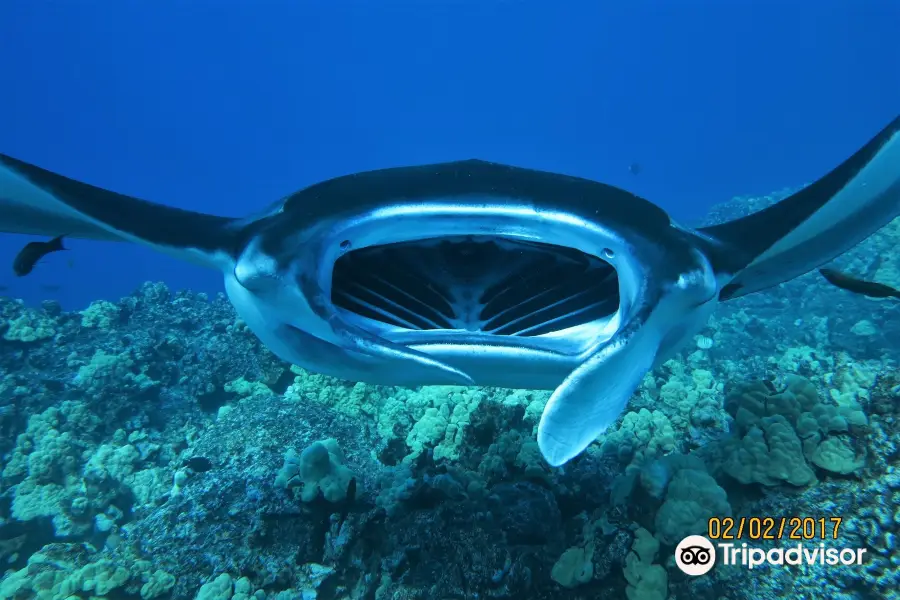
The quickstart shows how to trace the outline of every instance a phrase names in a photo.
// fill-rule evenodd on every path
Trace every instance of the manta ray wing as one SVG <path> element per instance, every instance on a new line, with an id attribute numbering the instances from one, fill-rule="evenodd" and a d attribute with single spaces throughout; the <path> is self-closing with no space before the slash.
<path id="1" fill-rule="evenodd" d="M 709 237 L 713 244 L 712 255 L 717 270 L 734 274 L 732 281 L 722 289 L 721 299 L 726 300 L 768 288 L 813 270 L 851 248 L 900 215 L 900 117 L 897 117 L 851 157 L 816 182 L 774 205 L 748 216 L 718 225 L 699 229 L 700 233 Z"/>
<path id="2" fill-rule="evenodd" d="M 64 233 L 68 237 L 113 241 L 129 241 L 151 246 L 161 251 L 189 261 L 219 268 L 228 263 L 237 243 L 238 228 L 234 227 L 235 220 L 166 206 L 110 191 L 72 179 L 0 153 L 0 232 L 56 236 Z"/>

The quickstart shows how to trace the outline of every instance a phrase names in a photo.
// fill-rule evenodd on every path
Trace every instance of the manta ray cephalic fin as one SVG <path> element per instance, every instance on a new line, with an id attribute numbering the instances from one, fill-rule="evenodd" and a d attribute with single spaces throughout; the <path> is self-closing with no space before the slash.
<path id="1" fill-rule="evenodd" d="M 418 368 L 432 372 L 443 385 L 453 385 L 470 386 L 475 384 L 471 377 L 464 372 L 416 350 L 410 349 L 370 333 L 360 328 L 348 324 L 335 314 L 327 318 L 334 332 L 340 339 L 344 347 L 368 356 L 396 361 L 401 361 L 413 364 Z"/>
<path id="2" fill-rule="evenodd" d="M 537 438 L 540 450 L 550 465 L 558 467 L 579 454 L 618 418 L 646 374 L 653 366 L 665 333 L 646 324 L 639 314 L 629 325 L 615 334 L 612 339 L 575 369 L 553 393 L 545 408 L 539 425 Z"/>
<path id="3" fill-rule="evenodd" d="M 701 330 L 718 304 L 717 281 L 709 261 L 695 248 L 681 248 L 686 251 L 682 266 L 670 272 L 668 279 L 660 269 L 655 277 L 645 276 L 650 288 L 645 288 L 625 324 L 607 341 L 595 349 L 555 390 L 544 409 L 537 434 L 539 448 L 550 466 L 560 466 L 581 453 L 621 415 L 631 397 L 649 371 L 672 355 L 690 336 Z M 662 255 L 671 261 L 679 254 L 677 244 Z"/>

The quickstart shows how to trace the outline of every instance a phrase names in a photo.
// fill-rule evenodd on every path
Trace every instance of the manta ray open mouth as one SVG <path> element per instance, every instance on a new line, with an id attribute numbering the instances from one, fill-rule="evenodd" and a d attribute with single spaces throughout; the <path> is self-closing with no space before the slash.
<path id="1" fill-rule="evenodd" d="M 373 246 L 347 252 L 336 261 L 333 274 L 332 299 L 335 305 L 354 314 L 395 328 L 418 331 L 437 330 L 458 330 L 504 336 L 541 336 L 589 324 L 613 315 L 619 307 L 619 289 L 617 273 L 608 262 L 575 249 L 548 244 L 485 236 L 446 236 L 427 240 Z"/>

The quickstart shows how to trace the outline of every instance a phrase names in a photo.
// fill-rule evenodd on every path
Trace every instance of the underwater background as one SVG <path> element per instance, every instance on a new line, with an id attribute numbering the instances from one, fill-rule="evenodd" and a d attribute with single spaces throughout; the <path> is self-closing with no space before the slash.
<path id="1" fill-rule="evenodd" d="M 622 418 L 582 455 L 561 468 L 549 469 L 537 449 L 534 432 L 549 392 L 432 386 L 414 390 L 341 382 L 284 364 L 256 340 L 221 293 L 220 276 L 134 247 L 75 241 L 24 279 L 0 270 L 0 572 L 0 599 L 336 599 L 711 599 L 801 598 L 874 599 L 900 596 L 900 471 L 900 303 L 851 295 L 811 273 L 774 289 L 723 304 L 691 346 L 646 377 Z M 838 164 L 896 115 L 900 100 L 899 5 L 893 2 L 571 3 L 504 2 L 268 3 L 79 3 L 15 1 L 0 5 L 0 151 L 104 187 L 186 208 L 232 215 L 250 214 L 307 184 L 360 170 L 474 157 L 587 177 L 632 190 L 691 224 L 731 219 L 775 202 Z M 688 534 L 708 534 L 710 519 L 842 518 L 839 529 L 804 540 L 869 551 L 863 566 L 717 567 L 701 577 L 688 577 L 675 565 L 675 545 Z M 896 221 L 831 265 L 854 275 L 900 288 L 900 221 Z M 0 256 L 13 257 L 30 237 L 0 237 Z M 784 540 L 751 540 L 764 548 Z"/>

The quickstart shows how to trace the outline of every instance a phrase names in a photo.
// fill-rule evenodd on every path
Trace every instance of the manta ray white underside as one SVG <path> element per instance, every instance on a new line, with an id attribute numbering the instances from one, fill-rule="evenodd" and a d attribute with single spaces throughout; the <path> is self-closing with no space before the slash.
<path id="1" fill-rule="evenodd" d="M 704 325 L 717 303 L 776 285 L 818 267 L 859 242 L 900 214 L 900 117 L 839 166 L 806 189 L 756 214 L 696 231 L 677 225 L 658 206 L 625 191 L 584 179 L 474 160 L 359 173 L 325 181 L 290 195 L 259 216 L 238 220 L 181 210 L 95 187 L 0 154 L 0 231 L 134 242 L 223 271 L 226 290 L 239 315 L 265 344 L 281 358 L 304 368 L 349 380 L 403 386 L 438 384 L 480 385 L 553 390 L 537 432 L 541 451 L 551 465 L 561 465 L 579 454 L 620 415 L 645 373 L 674 353 Z"/>

